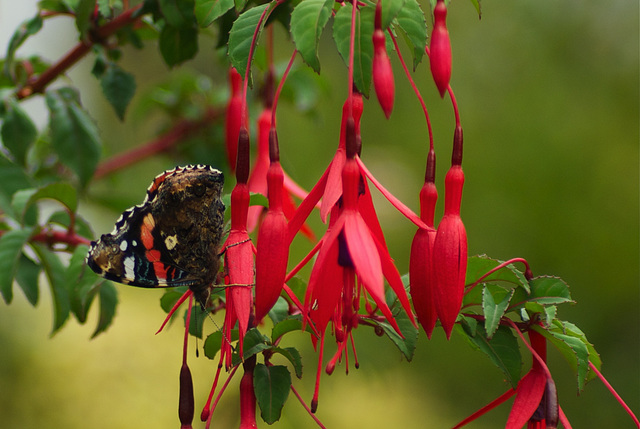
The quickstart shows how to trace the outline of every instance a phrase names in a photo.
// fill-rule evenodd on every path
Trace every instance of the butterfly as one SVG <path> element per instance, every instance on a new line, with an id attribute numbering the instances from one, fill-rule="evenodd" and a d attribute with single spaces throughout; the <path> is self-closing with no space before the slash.
<path id="1" fill-rule="evenodd" d="M 206 307 L 212 285 L 216 279 L 220 263 L 219 248 L 223 232 L 225 207 L 221 199 L 224 177 L 220 171 L 207 165 L 188 165 L 163 172 L 155 178 L 147 190 L 147 195 L 142 203 L 125 211 L 116 222 L 114 229 L 110 234 L 105 234 L 91 244 L 86 260 L 89 267 L 98 274 L 110 280 L 129 285 L 148 288 L 188 286 L 200 304 Z"/>

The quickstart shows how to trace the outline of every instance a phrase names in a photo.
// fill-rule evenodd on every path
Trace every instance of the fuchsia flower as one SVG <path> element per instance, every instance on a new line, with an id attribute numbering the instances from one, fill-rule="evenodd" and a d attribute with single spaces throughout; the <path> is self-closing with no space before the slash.
<path id="1" fill-rule="evenodd" d="M 435 207 L 438 195 L 434 181 L 435 177 L 435 152 L 431 149 L 428 156 L 425 182 L 420 192 L 420 216 L 423 221 L 431 229 L 419 228 L 414 237 L 411 248 L 409 271 L 410 283 L 410 292 L 418 320 L 430 340 L 437 321 L 437 316 L 434 298 L 434 287 L 433 256 L 436 231 L 433 227 L 434 223 Z"/>
<path id="2" fill-rule="evenodd" d="M 390 116 L 393 108 L 395 87 L 394 84 L 394 78 L 390 60 L 386 50 L 386 41 L 384 33 L 381 27 L 381 2 L 379 0 L 376 7 L 375 18 L 375 27 L 373 35 L 374 56 L 373 57 L 373 71 L 372 71 L 374 87 L 380 105 L 388 120 Z"/>
<path id="3" fill-rule="evenodd" d="M 272 161 L 267 173 L 269 208 L 259 231 L 257 245 L 255 307 L 257 321 L 261 320 L 267 314 L 278 298 L 282 290 L 285 279 L 289 252 L 288 223 L 283 210 L 283 189 L 284 174 L 279 161 L 276 129 L 274 127 L 269 134 Z"/>
<path id="4" fill-rule="evenodd" d="M 388 253 L 363 175 L 360 162 L 357 158 L 358 140 L 354 118 L 347 116 L 348 108 L 343 110 L 347 119 L 343 121 L 345 133 L 344 160 L 341 177 L 341 199 L 333 206 L 328 229 L 321 241 L 319 253 L 311 273 L 305 299 L 305 309 L 321 335 L 318 372 L 311 409 L 315 410 L 317 406 L 322 357 L 327 324 L 332 320 L 338 346 L 338 350 L 327 366 L 327 372 L 332 373 L 336 363 L 347 349 L 348 339 L 353 343 L 352 331 L 362 317 L 372 317 L 376 309 L 371 307 L 366 297 L 370 297 L 387 322 L 401 335 L 400 329 L 385 300 L 384 287 L 385 277 L 414 324 L 409 302 L 399 274 Z M 331 170 L 336 168 L 335 159 L 319 183 L 328 193 L 329 181 Z M 367 316 L 358 315 L 363 296 L 367 311 Z M 310 198 L 320 197 L 315 187 L 310 194 Z M 315 202 L 304 201 L 300 208 L 307 207 Z"/>
<path id="5" fill-rule="evenodd" d="M 434 9 L 434 25 L 431 38 L 430 47 L 430 65 L 432 76 L 442 98 L 448 88 L 451 75 L 451 48 L 449 34 L 446 25 L 446 19 L 447 11 L 444 0 L 438 0 Z"/>
<path id="6" fill-rule="evenodd" d="M 246 117 L 242 118 L 243 114 L 242 109 L 243 101 L 241 85 L 242 81 L 241 75 L 232 66 L 229 70 L 229 77 L 231 93 L 226 109 L 225 122 L 225 143 L 229 166 L 232 172 L 235 170 L 237 154 L 238 138 L 241 126 L 248 127 L 248 122 Z"/>
<path id="7" fill-rule="evenodd" d="M 248 328 L 253 305 L 252 288 L 254 281 L 254 256 L 255 250 L 247 232 L 247 216 L 249 204 L 249 191 L 246 183 L 248 176 L 249 136 L 246 128 L 242 127 L 239 134 L 239 156 L 236 173 L 237 183 L 231 194 L 231 229 L 228 237 L 222 249 L 225 254 L 224 263 L 226 276 L 224 282 L 234 286 L 226 288 L 226 311 L 223 329 L 226 338 L 231 338 L 231 331 L 237 320 L 239 328 L 239 340 L 240 356 L 243 352 L 243 339 Z M 227 368 L 231 367 L 232 349 L 228 341 L 222 341 L 221 354 L 226 357 Z"/>
<path id="8" fill-rule="evenodd" d="M 437 314 L 449 340 L 452 330 L 461 307 L 464 291 L 467 261 L 467 240 L 465 228 L 460 216 L 460 209 L 464 176 L 461 166 L 462 154 L 462 128 L 457 126 L 454 135 L 452 165 L 445 178 L 445 209 L 443 218 L 438 226 L 433 251 L 433 263 L 435 279 L 434 298 Z"/>

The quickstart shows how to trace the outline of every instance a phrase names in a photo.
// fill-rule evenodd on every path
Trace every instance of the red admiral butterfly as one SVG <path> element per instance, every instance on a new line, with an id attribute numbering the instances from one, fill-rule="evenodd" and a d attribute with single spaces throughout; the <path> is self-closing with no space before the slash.
<path id="1" fill-rule="evenodd" d="M 188 286 L 202 305 L 206 306 L 210 289 L 217 276 L 219 265 L 219 247 L 223 231 L 225 207 L 220 198 L 223 186 L 224 178 L 220 171 L 205 165 L 189 165 L 164 172 L 156 177 L 148 188 L 144 202 L 125 211 L 116 222 L 113 232 L 102 235 L 100 239 L 92 243 L 87 258 L 87 265 L 98 274 L 110 280 L 129 285 L 150 288 Z"/>

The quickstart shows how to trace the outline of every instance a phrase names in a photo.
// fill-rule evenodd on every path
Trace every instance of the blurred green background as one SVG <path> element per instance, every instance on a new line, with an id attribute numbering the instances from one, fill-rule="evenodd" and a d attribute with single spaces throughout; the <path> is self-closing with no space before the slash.
<path id="1" fill-rule="evenodd" d="M 470 254 L 485 253 L 495 258 L 527 257 L 535 274 L 556 274 L 567 281 L 577 305 L 559 308 L 559 317 L 579 325 L 602 356 L 604 374 L 636 413 L 640 413 L 639 165 L 638 2 L 622 0 L 602 2 L 511 1 L 483 0 L 481 21 L 468 1 L 453 0 L 447 17 L 453 46 L 453 85 L 460 108 L 465 135 L 463 219 L 467 228 Z M 0 426 L 10 428 L 140 428 L 176 427 L 181 331 L 177 325 L 158 336 L 153 335 L 164 317 L 158 303 L 161 292 L 118 286 L 120 301 L 115 322 L 107 333 L 90 342 L 92 327 L 71 322 L 50 340 L 51 314 L 48 291 L 41 289 L 41 301 L 34 311 L 18 293 L 11 306 L 0 305 Z M 344 365 L 322 380 L 318 416 L 328 428 L 364 427 L 449 428 L 508 389 L 500 373 L 481 353 L 472 351 L 459 335 L 447 342 L 439 329 L 430 342 L 421 334 L 415 358 L 409 365 L 390 342 L 363 327 L 355 334 L 361 368 L 344 375 Z M 394 58 L 397 97 L 391 119 L 386 121 L 374 98 L 366 102 L 362 122 L 363 160 L 380 181 L 416 211 L 428 141 L 422 112 Z M 322 71 L 332 86 L 314 118 L 300 117 L 290 105 L 282 104 L 278 117 L 282 162 L 289 174 L 309 189 L 330 161 L 338 139 L 339 113 L 346 94 L 346 73 L 327 30 L 320 52 Z M 558 386 L 560 405 L 575 428 L 634 427 L 632 422 L 600 382 L 592 381 L 578 397 L 574 375 L 560 355 L 550 349 L 549 365 Z M 99 123 L 108 155 L 152 138 L 159 124 L 136 117 L 135 98 L 126 123 L 121 125 L 102 98 L 98 83 L 89 76 L 91 61 L 84 61 L 70 73 L 72 81 L 83 88 L 83 100 Z M 414 76 L 425 97 L 434 126 L 440 184 L 448 165 L 454 124 L 450 104 L 439 99 L 425 63 Z M 153 175 L 177 162 L 160 156 L 96 185 L 98 190 L 124 195 L 130 204 L 138 203 Z M 394 258 L 402 272 L 407 272 L 409 244 L 416 229 L 379 197 L 376 205 Z M 166 79 L 168 72 L 151 44 L 146 51 L 124 51 L 124 68 L 135 73 L 140 90 Z M 69 23 L 47 23 L 39 42 L 26 45 L 20 53 L 44 52 L 53 60 L 73 46 L 75 34 L 64 32 Z M 216 62 L 210 40 L 203 38 L 198 58 L 184 66 L 208 74 L 215 83 L 223 85 L 227 74 Z M 195 381 L 197 410 L 203 406 L 216 364 L 189 353 Z M 306 400 L 311 398 L 317 357 L 302 333 L 288 345 L 300 345 L 305 365 L 305 379 L 295 384 Z M 233 381 L 216 412 L 214 427 L 237 427 L 237 381 Z M 292 396 L 277 428 L 314 427 Z M 82 209 L 92 221 L 97 234 L 110 230 L 118 212 L 108 212 L 89 202 Z M 505 424 L 511 401 L 471 424 L 469 428 L 495 428 Z M 1 1 L 0 12 L 5 34 L 36 9 L 10 19 L 14 2 Z M 279 61 L 289 56 L 291 45 L 279 28 L 277 38 Z M 32 111 L 45 122 L 40 101 L 32 100 Z"/>

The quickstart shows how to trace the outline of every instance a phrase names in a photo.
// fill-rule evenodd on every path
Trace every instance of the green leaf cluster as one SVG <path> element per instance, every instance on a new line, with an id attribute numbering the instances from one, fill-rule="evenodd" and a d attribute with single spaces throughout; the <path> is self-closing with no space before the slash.
<path id="1" fill-rule="evenodd" d="M 515 388 L 520 378 L 522 362 L 517 339 L 507 320 L 515 322 L 521 330 L 535 330 L 544 336 L 557 348 L 576 374 L 578 387 L 580 391 L 584 388 L 585 383 L 595 377 L 594 372 L 589 370 L 589 361 L 598 369 L 602 363 L 593 346 L 579 328 L 570 323 L 557 318 L 557 305 L 574 302 L 571 298 L 568 285 L 561 278 L 546 276 L 536 277 L 529 279 L 511 263 L 488 275 L 503 262 L 483 256 L 477 256 L 468 258 L 467 279 L 468 288 L 463 303 L 463 309 L 458 330 L 474 348 L 483 352 L 504 374 L 507 380 Z"/>

